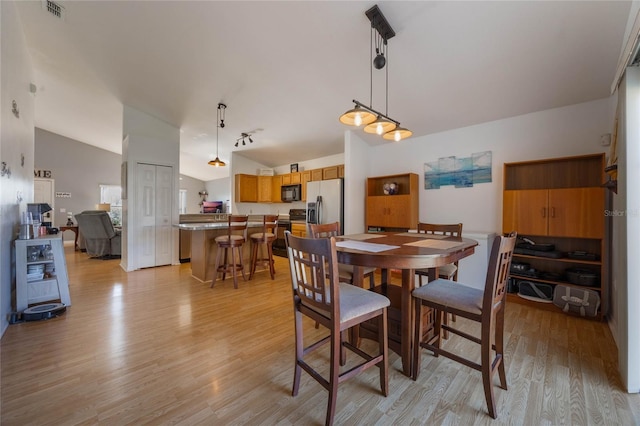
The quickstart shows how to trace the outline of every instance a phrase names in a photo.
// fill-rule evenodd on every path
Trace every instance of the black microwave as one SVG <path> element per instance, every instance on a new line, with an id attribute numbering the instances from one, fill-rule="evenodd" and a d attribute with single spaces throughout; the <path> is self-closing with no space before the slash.
<path id="1" fill-rule="evenodd" d="M 294 184 L 292 185 L 285 185 L 281 186 L 281 201 L 286 202 L 301 201 L 301 184 Z"/>

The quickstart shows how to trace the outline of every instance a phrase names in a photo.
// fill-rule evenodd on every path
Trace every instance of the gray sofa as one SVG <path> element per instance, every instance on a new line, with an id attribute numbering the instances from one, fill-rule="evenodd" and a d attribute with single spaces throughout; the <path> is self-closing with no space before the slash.
<path id="1" fill-rule="evenodd" d="M 89 210 L 75 215 L 82 244 L 81 247 L 85 248 L 88 255 L 92 257 L 117 257 L 121 256 L 121 235 L 120 230 L 115 229 L 107 212 L 98 210 Z"/>

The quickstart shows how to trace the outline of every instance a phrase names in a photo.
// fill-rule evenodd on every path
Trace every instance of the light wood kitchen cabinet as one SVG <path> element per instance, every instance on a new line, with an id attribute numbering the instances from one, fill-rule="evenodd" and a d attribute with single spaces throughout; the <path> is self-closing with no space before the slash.
<path id="1" fill-rule="evenodd" d="M 323 175 L 322 179 L 325 180 L 331 179 L 335 179 L 339 177 L 338 170 L 338 165 L 334 166 L 326 167 L 322 169 Z"/>
<path id="2" fill-rule="evenodd" d="M 280 175 L 274 175 L 276 176 L 272 176 L 272 197 L 271 201 L 275 203 L 279 203 L 283 201 L 281 201 L 281 196 L 282 176 Z"/>
<path id="3" fill-rule="evenodd" d="M 340 178 L 344 178 L 344 164 L 340 164 L 342 165 L 338 165 L 338 177 Z"/>
<path id="4" fill-rule="evenodd" d="M 257 196 L 258 202 L 271 203 L 272 201 L 272 176 L 257 176 L 257 191 L 258 195 Z"/>
<path id="5" fill-rule="evenodd" d="M 253 175 L 243 174 L 235 174 L 235 202 L 258 202 L 258 183 L 257 176 Z"/>
<path id="6" fill-rule="evenodd" d="M 311 181 L 318 181 L 323 180 L 323 169 L 315 169 L 311 170 Z"/>
<path id="7" fill-rule="evenodd" d="M 366 230 L 371 231 L 385 231 L 417 229 L 419 202 L 418 193 L 418 174 L 409 173 L 409 174 L 394 175 L 368 178 L 367 183 L 366 212 Z M 385 195 L 383 189 L 384 183 L 395 182 L 399 188 L 397 194 Z"/>
<path id="8" fill-rule="evenodd" d="M 292 223 L 291 228 L 291 232 L 294 236 L 301 237 L 306 237 L 306 224 L 302 223 Z"/>
<path id="9" fill-rule="evenodd" d="M 311 179 L 311 171 L 303 171 L 305 172 L 301 172 L 301 185 L 302 189 L 301 193 L 302 197 L 302 201 L 306 201 L 307 183 L 312 180 Z"/>
<path id="10" fill-rule="evenodd" d="M 521 282 L 527 281 L 548 285 L 554 288 L 558 285 L 571 288 L 586 289 L 597 292 L 600 296 L 600 310 L 595 318 L 602 319 L 607 315 L 609 305 L 607 263 L 609 248 L 605 235 L 606 221 L 606 190 L 601 186 L 604 181 L 604 154 L 569 157 L 504 164 L 503 233 L 516 231 L 519 237 L 527 237 L 539 244 L 554 245 L 553 257 L 548 252 L 522 251 L 528 247 L 516 248 L 512 262 L 527 265 L 530 269 L 526 271 L 510 271 L 516 287 Z M 528 301 L 510 293 L 509 300 L 536 306 L 544 305 L 550 309 L 559 309 L 550 304 Z M 575 275 L 589 277 L 589 282 L 575 282 Z"/>
<path id="11" fill-rule="evenodd" d="M 542 236 L 551 235 L 562 237 L 599 238 L 604 237 L 604 223 L 602 219 L 604 210 L 604 188 L 565 188 L 545 190 L 505 190 L 503 196 L 503 230 L 509 229 L 518 230 L 519 233 L 534 236 L 538 235 Z"/>

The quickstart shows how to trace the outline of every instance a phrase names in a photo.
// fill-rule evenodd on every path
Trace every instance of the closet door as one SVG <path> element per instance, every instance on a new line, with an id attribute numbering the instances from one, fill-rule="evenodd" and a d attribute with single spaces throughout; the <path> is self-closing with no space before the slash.
<path id="1" fill-rule="evenodd" d="M 139 268 L 150 267 L 171 264 L 172 243 L 171 212 L 173 187 L 172 182 L 173 167 L 138 163 L 137 169 L 137 209 L 139 221 L 139 226 L 136 233 L 139 237 L 136 243 L 138 250 L 138 260 L 137 264 Z"/>

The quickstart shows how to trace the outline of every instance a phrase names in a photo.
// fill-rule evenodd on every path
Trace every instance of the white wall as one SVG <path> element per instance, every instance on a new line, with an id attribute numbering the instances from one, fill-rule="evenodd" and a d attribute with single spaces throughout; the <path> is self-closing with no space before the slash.
<path id="1" fill-rule="evenodd" d="M 200 213 L 201 208 L 200 204 L 201 198 L 198 193 L 206 189 L 206 185 L 203 181 L 184 175 L 180 175 L 179 182 L 180 180 L 180 190 L 187 190 L 187 214 L 195 214 Z M 212 200 L 214 199 L 208 196 L 208 200 Z"/>
<path id="2" fill-rule="evenodd" d="M 30 83 L 33 82 L 34 72 L 17 11 L 13 2 L 1 1 L 0 6 L 0 96 L 0 159 L 12 173 L 0 178 L 0 336 L 4 333 L 8 325 L 7 318 L 12 310 L 12 290 L 15 284 L 14 251 L 12 244 L 17 235 L 21 212 L 26 211 L 26 204 L 33 201 L 34 139 L 34 98 L 30 91 Z M 14 99 L 19 109 L 19 118 L 13 115 L 11 106 Z"/>
<path id="3" fill-rule="evenodd" d="M 640 392 L 640 369 L 638 365 L 640 358 L 640 336 L 638 332 L 640 321 L 640 266 L 637 261 L 640 256 L 640 195 L 637 188 L 640 177 L 640 129 L 638 117 L 640 116 L 640 71 L 637 67 L 627 68 L 620 89 L 620 117 L 618 141 L 618 193 L 613 198 L 613 209 L 622 214 L 613 218 L 612 242 L 614 301 L 616 308 L 612 323 L 616 325 L 612 330 L 617 337 L 619 370 L 626 389 L 630 392 Z"/>
<path id="4" fill-rule="evenodd" d="M 492 231 L 501 232 L 502 209 L 503 163 L 604 152 L 607 148 L 600 146 L 600 135 L 612 132 L 612 98 L 599 100 L 505 119 L 427 136 L 407 139 L 398 143 L 388 143 L 371 148 L 369 176 L 380 176 L 410 172 L 420 175 L 419 218 L 421 222 L 450 223 L 462 222 L 466 231 Z M 492 150 L 492 183 L 478 184 L 470 188 L 443 187 L 435 190 L 423 190 L 424 164 L 448 156 L 467 157 L 474 153 Z"/>
<path id="5" fill-rule="evenodd" d="M 370 176 L 371 152 L 369 145 L 359 137 L 359 134 L 353 131 L 345 131 L 345 164 L 345 170 L 344 215 L 345 219 L 344 228 L 344 234 L 350 234 L 365 232 L 365 207 L 366 177 Z"/>

